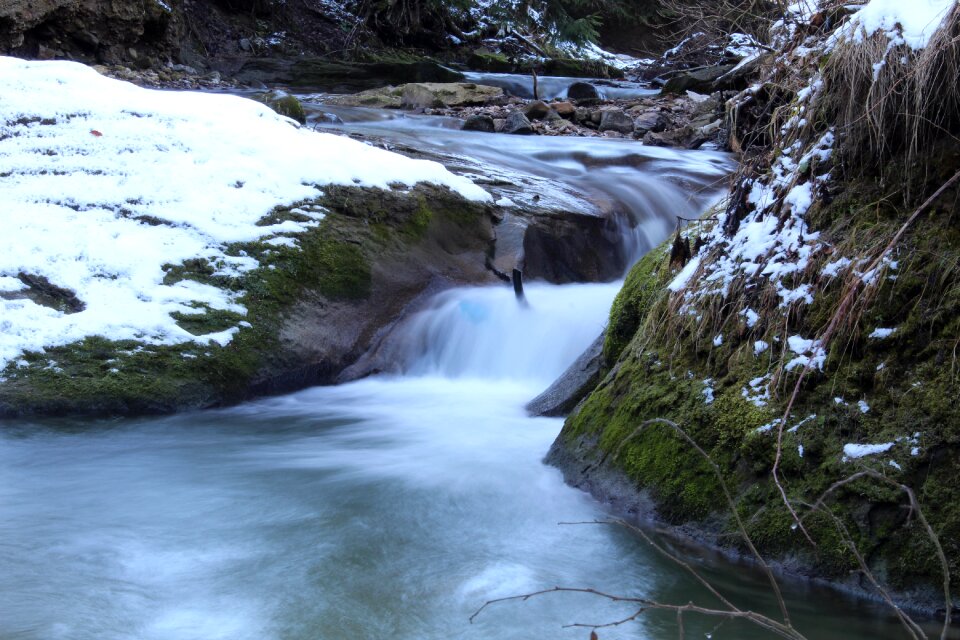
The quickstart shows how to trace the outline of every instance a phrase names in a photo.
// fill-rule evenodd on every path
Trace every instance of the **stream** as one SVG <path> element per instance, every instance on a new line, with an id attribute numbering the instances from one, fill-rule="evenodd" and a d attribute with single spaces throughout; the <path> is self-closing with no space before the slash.
<path id="1" fill-rule="evenodd" d="M 517 305 L 510 287 L 462 288 L 443 293 L 399 329 L 406 351 L 403 374 L 270 398 L 227 409 L 143 419 L 10 421 L 0 428 L 0 640 L 428 639 L 588 638 L 590 630 L 562 625 L 608 622 L 631 615 L 633 609 L 583 594 L 554 594 L 491 606 L 470 623 L 469 617 L 487 600 L 565 585 L 677 603 L 716 604 L 692 578 L 621 527 L 581 523 L 615 516 L 588 495 L 564 485 L 559 472 L 541 463 L 563 420 L 528 417 L 522 406 L 552 382 L 601 332 L 620 282 L 562 286 L 527 283 L 528 308 Z M 494 174 L 514 189 L 510 198 L 540 196 L 573 206 L 605 209 L 623 217 L 624 250 L 635 259 L 674 230 L 676 215 L 695 216 L 714 200 L 733 164 L 723 153 L 649 149 L 627 141 L 567 138 L 519 138 L 458 131 L 444 119 L 312 105 L 313 123 L 334 111 L 343 122 L 324 126 L 443 156 L 466 173 Z M 883 607 L 810 585 L 787 582 L 785 590 L 796 626 L 818 640 L 903 637 L 897 623 Z M 777 614 L 766 581 L 751 568 L 694 549 L 679 551 L 741 607 Z M 648 612 L 635 621 L 599 631 L 600 638 L 676 639 L 675 616 Z M 745 624 L 690 615 L 685 621 L 687 637 L 748 640 L 773 637 Z"/>

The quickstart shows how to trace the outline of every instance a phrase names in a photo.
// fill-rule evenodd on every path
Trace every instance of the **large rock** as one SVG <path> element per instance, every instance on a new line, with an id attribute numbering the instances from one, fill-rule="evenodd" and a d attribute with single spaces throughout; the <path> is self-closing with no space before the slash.
<path id="1" fill-rule="evenodd" d="M 710 94 L 725 87 L 719 86 L 717 81 L 729 72 L 733 70 L 736 65 L 722 65 L 691 71 L 687 71 L 674 76 L 667 81 L 662 90 L 664 94 L 684 94 L 688 91 L 704 94 Z"/>
<path id="2" fill-rule="evenodd" d="M 403 86 L 387 86 L 351 94 L 332 96 L 324 101 L 328 104 L 375 108 L 400 108 L 402 102 Z"/>
<path id="3" fill-rule="evenodd" d="M 533 129 L 530 121 L 521 111 L 512 111 L 507 117 L 503 127 L 503 132 L 510 134 L 519 134 L 523 135 L 533 133 Z"/>
<path id="4" fill-rule="evenodd" d="M 481 71 L 505 73 L 511 72 L 515 70 L 515 64 L 511 62 L 509 58 L 503 54 L 494 52 L 485 48 L 480 48 L 473 51 L 468 58 L 467 65 L 470 69 Z"/>
<path id="5" fill-rule="evenodd" d="M 439 83 L 460 82 L 464 80 L 464 75 L 432 61 L 355 63 L 335 61 L 316 57 L 303 57 L 297 59 L 255 58 L 244 61 L 234 76 L 239 80 L 248 83 L 283 84 L 294 87 L 341 93 L 353 93 L 389 84 L 394 85 L 410 83 Z"/>
<path id="6" fill-rule="evenodd" d="M 616 227 L 605 217 L 560 213 L 554 215 L 535 218 L 527 228 L 523 243 L 524 264 L 523 269 L 525 277 L 532 279 L 540 279 L 557 284 L 589 281 L 594 282 L 609 282 L 621 277 L 628 265 L 620 234 Z"/>
<path id="7" fill-rule="evenodd" d="M 158 2 L 118 2 L 111 0 L 5 0 L 0 3 L 0 54 L 11 54 L 31 58 L 55 58 L 70 57 L 90 61 L 113 63 L 131 62 L 131 58 L 140 58 L 145 65 L 150 62 L 149 57 L 172 48 L 183 35 L 183 30 L 176 14 Z M 129 54 L 132 47 L 135 55 Z"/>
<path id="8" fill-rule="evenodd" d="M 531 120 L 540 120 L 546 118 L 551 111 L 551 108 L 547 104 L 540 100 L 535 100 L 529 104 L 523 109 L 523 113 Z"/>
<path id="9" fill-rule="evenodd" d="M 631 117 L 621 110 L 618 109 L 614 110 L 609 110 L 601 112 L 601 117 L 599 125 L 600 132 L 613 131 L 625 134 L 631 134 L 634 130 L 634 122 Z"/>
<path id="10" fill-rule="evenodd" d="M 279 114 L 290 118 L 302 124 L 306 124 L 306 114 L 300 101 L 296 97 L 281 91 L 272 91 L 254 96 L 254 99 L 268 106 Z"/>
<path id="11" fill-rule="evenodd" d="M 463 126 L 463 130 L 468 131 L 477 131 L 491 133 L 495 132 L 495 122 L 491 116 L 484 114 L 475 114 L 468 117 L 465 121 Z"/>
<path id="12" fill-rule="evenodd" d="M 659 111 L 649 111 L 643 113 L 634 120 L 634 132 L 642 136 L 649 132 L 659 133 L 665 130 L 669 123 L 667 117 Z"/>
<path id="13" fill-rule="evenodd" d="M 455 107 L 486 104 L 503 98 L 505 94 L 502 88 L 470 83 L 413 83 L 402 86 L 401 107 L 406 108 L 428 108 Z"/>
<path id="14" fill-rule="evenodd" d="M 530 414 L 536 416 L 561 416 L 568 413 L 597 386 L 600 380 L 600 374 L 603 360 L 602 356 L 605 334 L 601 334 L 569 368 L 546 390 L 528 403 L 525 407 Z"/>
<path id="15" fill-rule="evenodd" d="M 549 59 L 542 65 L 543 75 L 567 77 L 617 79 L 625 77 L 622 70 L 597 60 L 568 59 Z"/>
<path id="16" fill-rule="evenodd" d="M 567 97 L 571 100 L 579 102 L 590 101 L 595 101 L 599 100 L 600 96 L 598 89 L 592 84 L 585 82 L 576 82 L 569 87 L 567 93 Z"/>

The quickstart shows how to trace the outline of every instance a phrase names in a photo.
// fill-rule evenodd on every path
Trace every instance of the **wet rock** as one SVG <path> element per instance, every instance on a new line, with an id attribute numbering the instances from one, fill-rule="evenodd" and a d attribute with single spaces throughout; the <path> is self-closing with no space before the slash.
<path id="1" fill-rule="evenodd" d="M 514 111 L 508 115 L 504 123 L 503 132 L 510 134 L 530 134 L 534 132 L 530 121 L 521 111 Z"/>
<path id="2" fill-rule="evenodd" d="M 601 334 L 569 368 L 546 390 L 528 403 L 525 407 L 530 414 L 536 416 L 561 416 L 570 412 L 582 399 L 588 395 L 599 382 L 602 362 L 602 353 L 605 335 Z"/>
<path id="3" fill-rule="evenodd" d="M 644 135 L 643 139 L 643 143 L 650 146 L 673 147 L 679 147 L 686 146 L 686 142 L 691 138 L 693 132 L 690 127 L 682 127 L 671 131 L 661 132 L 649 132 Z"/>
<path id="4" fill-rule="evenodd" d="M 532 279 L 542 279 L 555 284 L 590 281 L 595 282 L 610 282 L 620 277 L 628 265 L 619 231 L 607 218 L 566 213 L 538 218 L 531 223 L 524 238 L 523 248 L 525 277 Z"/>
<path id="5" fill-rule="evenodd" d="M 584 82 L 576 82 L 569 87 L 567 93 L 568 98 L 578 102 L 597 101 L 601 98 L 598 89 L 592 84 Z"/>
<path id="6" fill-rule="evenodd" d="M 569 77 L 602 78 L 615 79 L 624 77 L 623 71 L 598 60 L 562 59 L 548 59 L 543 65 L 543 75 Z"/>
<path id="7" fill-rule="evenodd" d="M 582 123 L 590 120 L 591 116 L 591 111 L 585 107 L 577 107 L 575 111 L 575 120 Z"/>
<path id="8" fill-rule="evenodd" d="M 477 131 L 493 133 L 497 129 L 493 118 L 487 115 L 481 114 L 475 114 L 468 117 L 465 121 L 463 126 L 463 130 L 468 131 Z"/>
<path id="9" fill-rule="evenodd" d="M 631 134 L 634 130 L 634 120 L 624 112 L 620 110 L 609 110 L 601 112 L 601 119 L 599 125 L 600 132 L 613 131 L 625 134 Z"/>
<path id="10" fill-rule="evenodd" d="M 665 130 L 669 123 L 667 117 L 659 111 L 649 111 L 643 113 L 636 118 L 634 122 L 634 132 L 641 136 L 649 132 L 659 133 Z"/>
<path id="11" fill-rule="evenodd" d="M 545 118 L 550 113 L 551 109 L 547 104 L 539 100 L 537 100 L 532 102 L 523 109 L 523 113 L 527 116 L 528 119 L 535 120 L 540 120 Z"/>

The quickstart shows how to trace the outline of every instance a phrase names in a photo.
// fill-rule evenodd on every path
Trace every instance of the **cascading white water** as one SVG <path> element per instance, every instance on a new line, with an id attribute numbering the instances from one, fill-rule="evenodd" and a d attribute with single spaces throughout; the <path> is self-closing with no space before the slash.
<path id="1" fill-rule="evenodd" d="M 406 327 L 408 375 L 315 389 L 218 411 L 122 421 L 14 422 L 0 427 L 0 640 L 401 640 L 586 638 L 584 629 L 561 628 L 565 623 L 603 623 L 629 616 L 635 608 L 586 596 L 557 595 L 490 608 L 472 624 L 468 618 L 487 600 L 561 585 L 590 587 L 667 602 L 714 602 L 694 580 L 622 530 L 599 526 L 557 526 L 563 521 L 588 521 L 607 516 L 602 505 L 563 484 L 559 473 L 539 462 L 562 425 L 558 419 L 528 417 L 523 407 L 599 334 L 619 284 L 563 286 L 527 284 L 527 308 L 518 304 L 510 286 L 447 291 Z M 647 150 L 638 163 L 633 147 L 602 141 L 512 140 L 512 155 L 496 147 L 501 137 L 425 133 L 419 144 L 455 145 L 514 170 L 520 164 L 571 182 L 577 190 L 592 182 L 636 214 L 637 252 L 663 238 L 673 225 L 672 214 L 695 212 L 705 196 L 692 188 L 687 199 L 678 177 L 703 187 L 724 174 L 726 161 L 717 155 Z M 794 585 L 786 590 L 795 624 L 819 640 L 860 640 L 891 636 L 898 628 L 862 604 Z M 695 564 L 724 592 L 746 608 L 775 614 L 777 607 L 765 582 L 739 567 L 700 559 Z M 687 636 L 739 640 L 768 640 L 770 636 L 741 622 L 685 617 Z M 600 633 L 603 640 L 676 638 L 675 618 L 650 615 Z"/>
<path id="2" fill-rule="evenodd" d="M 411 375 L 438 375 L 442 377 L 527 380 L 547 386 L 601 333 L 607 322 L 610 305 L 621 283 L 558 286 L 537 284 L 527 286 L 523 304 L 515 298 L 511 287 L 462 288 L 439 294 L 428 308 L 412 317 L 400 338 L 407 344 L 407 373 Z"/>

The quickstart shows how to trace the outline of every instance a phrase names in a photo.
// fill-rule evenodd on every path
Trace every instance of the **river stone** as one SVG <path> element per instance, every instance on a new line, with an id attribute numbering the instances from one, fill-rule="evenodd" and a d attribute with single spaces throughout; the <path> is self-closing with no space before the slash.
<path id="1" fill-rule="evenodd" d="M 463 130 L 468 131 L 477 131 L 493 133 L 496 129 L 494 119 L 488 115 L 482 114 L 475 114 L 468 117 L 465 121 L 463 126 Z"/>
<path id="2" fill-rule="evenodd" d="M 504 124 L 503 132 L 510 134 L 529 134 L 533 133 L 531 122 L 521 111 L 513 111 L 508 115 Z"/>
<path id="3" fill-rule="evenodd" d="M 572 103 L 568 101 L 553 102 L 551 106 L 560 116 L 566 119 L 571 119 L 575 116 L 576 110 Z"/>
<path id="4" fill-rule="evenodd" d="M 589 83 L 583 82 L 576 82 L 569 86 L 567 93 L 568 98 L 577 102 L 592 101 L 596 101 L 600 99 L 599 92 L 595 86 Z"/>
<path id="5" fill-rule="evenodd" d="M 412 83 L 403 86 L 401 96 L 401 108 L 433 108 L 481 105 L 504 97 L 504 92 L 502 88 L 470 83 Z"/>
<path id="6" fill-rule="evenodd" d="M 561 416 L 570 412 L 599 383 L 605 334 L 601 334 L 555 382 L 546 390 L 528 403 L 525 408 L 532 416 Z"/>
<path id="7" fill-rule="evenodd" d="M 543 119 L 548 115 L 551 110 L 547 104 L 540 100 L 536 100 L 527 105 L 523 110 L 524 115 L 526 115 L 528 119 L 535 120 Z"/>
<path id="8" fill-rule="evenodd" d="M 602 112 L 599 128 L 600 132 L 613 131 L 625 134 L 631 134 L 634 130 L 634 122 L 632 118 L 624 112 L 620 110 L 610 110 Z"/>
<path id="9" fill-rule="evenodd" d="M 653 132 L 658 133 L 664 131 L 668 125 L 668 121 L 665 115 L 658 111 L 648 111 L 637 117 L 634 122 L 634 132 L 642 136 L 649 132 Z"/>
<path id="10" fill-rule="evenodd" d="M 403 87 L 388 86 L 369 90 L 353 94 L 332 96 L 324 101 L 328 104 L 375 108 L 399 108 L 401 104 L 401 98 L 403 91 Z"/>

